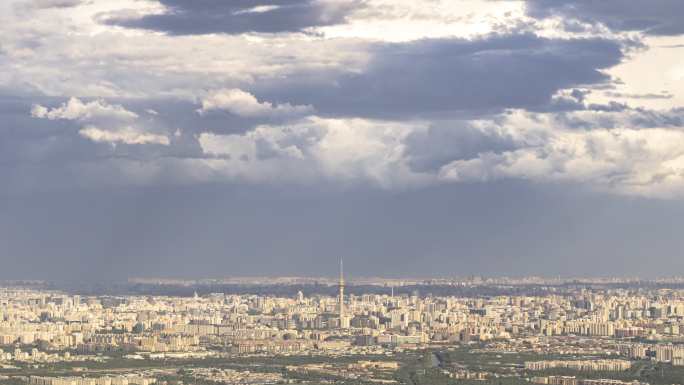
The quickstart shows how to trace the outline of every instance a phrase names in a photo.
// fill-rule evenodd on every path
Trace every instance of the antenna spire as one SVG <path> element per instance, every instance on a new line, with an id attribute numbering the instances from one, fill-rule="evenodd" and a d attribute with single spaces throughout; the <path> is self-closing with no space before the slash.
<path id="1" fill-rule="evenodd" d="M 339 299 L 338 297 L 339 305 L 339 325 L 340 329 L 346 329 L 349 327 L 347 318 L 345 314 L 344 299 L 344 287 L 345 285 L 344 280 L 343 265 L 343 261 L 340 257 L 340 266 L 339 289 Z"/>

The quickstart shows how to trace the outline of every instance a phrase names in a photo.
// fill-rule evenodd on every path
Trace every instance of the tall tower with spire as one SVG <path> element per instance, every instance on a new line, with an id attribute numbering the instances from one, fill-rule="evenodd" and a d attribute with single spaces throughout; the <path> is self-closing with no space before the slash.
<path id="1" fill-rule="evenodd" d="M 340 259 L 340 266 L 339 289 L 339 322 L 340 328 L 345 329 L 349 327 L 349 323 L 345 313 L 344 298 L 344 284 L 343 261 L 344 260 Z"/>

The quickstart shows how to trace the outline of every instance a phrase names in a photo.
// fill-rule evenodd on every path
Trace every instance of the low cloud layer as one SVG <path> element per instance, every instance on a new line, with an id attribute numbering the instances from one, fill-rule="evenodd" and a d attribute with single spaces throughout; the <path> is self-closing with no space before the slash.
<path id="1" fill-rule="evenodd" d="M 602 191 L 621 194 L 671 198 L 684 194 L 684 136 L 678 127 L 654 127 L 624 128 L 621 124 L 630 118 L 623 116 L 603 119 L 597 115 L 581 116 L 566 116 L 566 123 L 550 114 L 532 114 L 516 111 L 491 120 L 463 121 L 443 121 L 438 124 L 425 122 L 409 124 L 362 120 L 336 120 L 312 118 L 287 126 L 261 126 L 249 133 L 230 135 L 202 134 L 199 141 L 204 153 L 216 157 L 206 163 L 219 177 L 231 180 L 267 181 L 274 180 L 310 183 L 319 179 L 369 182 L 384 188 L 419 186 L 442 183 L 477 183 L 505 179 L 521 179 L 535 182 L 585 184 Z M 581 125 L 592 128 L 576 128 Z"/>

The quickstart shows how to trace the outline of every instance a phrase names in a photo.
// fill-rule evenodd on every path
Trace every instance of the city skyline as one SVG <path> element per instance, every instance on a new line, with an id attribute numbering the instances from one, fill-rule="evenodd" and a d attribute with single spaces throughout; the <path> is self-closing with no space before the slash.
<path id="1" fill-rule="evenodd" d="M 684 378 L 684 291 L 681 285 L 645 286 L 635 283 L 620 286 L 584 284 L 540 286 L 524 291 L 515 288 L 484 283 L 467 291 L 422 294 L 413 289 L 402 292 L 365 292 L 344 294 L 345 281 L 340 273 L 337 287 L 326 293 L 275 290 L 260 293 L 215 291 L 185 295 L 173 294 L 164 282 L 157 285 L 161 292 L 107 293 L 96 294 L 0 284 L 0 382 L 4 384 L 53 385 L 179 385 L 190 382 L 235 385 L 249 383 L 266 385 L 288 383 L 320 385 L 324 383 L 372 385 L 377 383 L 427 385 L 438 383 L 453 385 L 500 381 L 516 385 L 670 385 Z"/>

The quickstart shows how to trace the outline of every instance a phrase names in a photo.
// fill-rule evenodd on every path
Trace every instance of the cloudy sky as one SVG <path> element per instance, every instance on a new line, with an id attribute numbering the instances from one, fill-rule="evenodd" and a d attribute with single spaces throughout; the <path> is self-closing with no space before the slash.
<path id="1" fill-rule="evenodd" d="M 119 279 L 131 276 L 334 275 L 338 257 L 344 257 L 350 274 L 367 276 L 576 275 L 668 276 L 684 274 L 681 231 L 684 221 L 684 1 L 676 0 L 619 0 L 587 1 L 405 0 L 2 0 L 0 8 L 0 278 Z"/>

